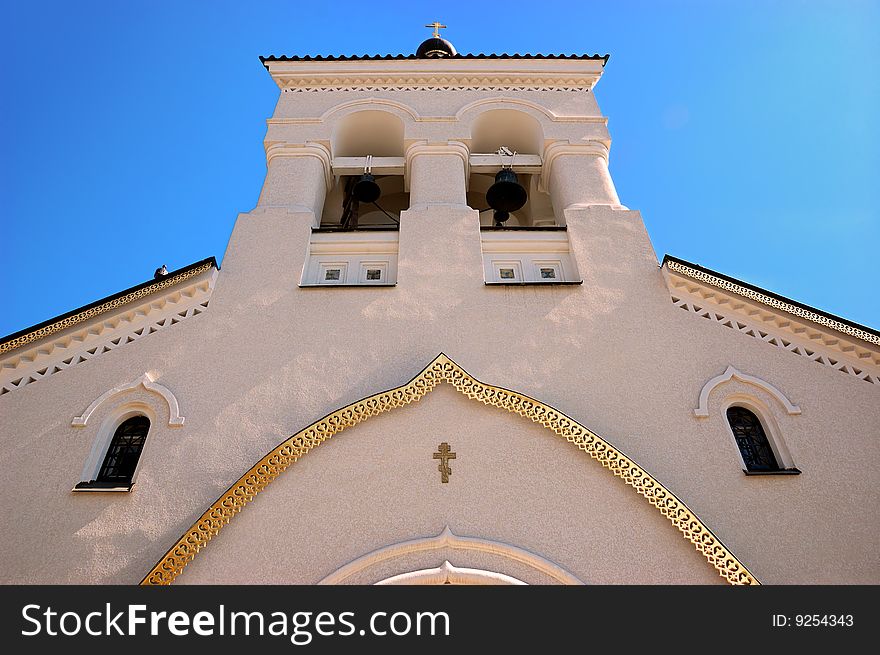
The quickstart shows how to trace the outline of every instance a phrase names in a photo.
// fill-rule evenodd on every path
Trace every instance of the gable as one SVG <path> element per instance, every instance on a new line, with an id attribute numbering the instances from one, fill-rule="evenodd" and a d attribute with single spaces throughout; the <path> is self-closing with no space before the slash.
<path id="1" fill-rule="evenodd" d="M 147 282 L 7 337 L 0 342 L 0 395 L 20 389 L 32 383 L 136 341 L 198 315 L 207 310 L 218 269 L 212 257 L 154 280 Z"/>
<path id="2" fill-rule="evenodd" d="M 664 544 L 683 544 L 664 516 L 729 583 L 756 584 L 757 580 L 675 495 L 598 435 L 547 405 L 517 393 L 478 382 L 442 353 L 410 383 L 341 408 L 287 439 L 260 460 L 204 513 L 145 577 L 143 584 L 168 584 L 260 493 L 295 463 L 284 484 L 275 484 L 269 496 L 230 529 L 229 546 L 216 546 L 199 558 L 197 581 L 231 582 L 234 578 L 233 563 L 252 558 L 254 548 L 277 554 L 281 546 L 272 539 L 283 538 L 288 548 L 279 557 L 315 550 L 316 556 L 353 558 L 361 554 L 346 551 L 346 530 L 373 530 L 380 521 L 378 535 L 388 534 L 388 518 L 398 516 L 420 535 L 437 534 L 442 527 L 423 522 L 440 517 L 477 530 L 480 525 L 518 526 L 519 531 L 505 535 L 508 543 L 544 537 L 547 543 L 531 544 L 536 550 L 572 547 L 610 538 L 609 544 L 593 544 L 592 558 L 615 546 L 635 561 L 653 562 L 652 557 L 669 550 L 651 541 L 661 525 Z M 419 407 L 406 410 L 422 418 L 401 431 L 393 416 L 382 416 L 358 430 L 363 421 L 418 401 L 445 382 L 469 399 L 528 418 L 536 426 L 501 415 L 508 422 L 498 427 L 497 412 L 463 411 L 463 399 L 445 390 L 450 406 L 433 413 Z M 472 455 L 455 461 L 454 468 L 470 485 L 437 486 L 432 465 L 425 468 L 414 463 L 427 447 L 434 448 L 448 436 L 471 449 Z M 297 565 L 306 571 L 323 569 L 326 575 L 346 562 L 321 562 Z M 352 427 L 352 433 L 324 447 L 321 455 L 299 460 L 333 436 Z M 663 578 L 662 565 L 659 582 L 689 579 L 683 567 Z M 262 530 L 272 533 L 268 545 L 253 546 L 251 538 Z M 589 553 L 564 555 L 562 566 L 570 569 Z M 264 578 L 279 569 L 248 570 L 248 580 Z M 479 510 L 479 519 L 468 525 L 468 514 L 489 498 L 494 500 Z M 615 539 L 634 544 L 648 534 L 640 549 L 622 548 Z M 289 571 L 281 581 L 308 582 Z M 326 535 L 327 542 L 311 543 L 317 531 Z M 610 471 L 611 476 L 597 468 L 584 453 Z M 537 532 L 533 524 L 556 519 Z M 689 566 L 694 564 L 693 551 L 687 547 Z M 390 511 L 366 512 L 391 505 Z M 222 561 L 210 564 L 218 551 Z M 568 539 L 559 539 L 560 530 L 568 533 Z M 456 502 L 443 505 L 452 496 Z M 412 511 L 423 503 L 423 511 Z"/>

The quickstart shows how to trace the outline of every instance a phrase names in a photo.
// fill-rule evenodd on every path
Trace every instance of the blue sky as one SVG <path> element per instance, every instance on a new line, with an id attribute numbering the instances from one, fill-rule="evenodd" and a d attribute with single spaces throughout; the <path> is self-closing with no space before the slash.
<path id="1" fill-rule="evenodd" d="M 149 279 L 162 262 L 173 270 L 208 256 L 222 258 L 236 215 L 254 207 L 266 171 L 262 140 L 279 92 L 258 60 L 260 54 L 321 54 L 410 53 L 431 33 L 421 25 L 440 19 L 459 52 L 611 53 L 596 95 L 612 133 L 611 171 L 623 204 L 641 211 L 659 257 L 669 253 L 869 326 L 880 327 L 877 293 L 880 234 L 880 38 L 880 3 L 854 0 L 821 1 L 487 2 L 149 2 L 52 2 L 4 4 L 0 14 L 0 183 L 3 267 L 0 273 L 0 335 L 5 335 Z"/>

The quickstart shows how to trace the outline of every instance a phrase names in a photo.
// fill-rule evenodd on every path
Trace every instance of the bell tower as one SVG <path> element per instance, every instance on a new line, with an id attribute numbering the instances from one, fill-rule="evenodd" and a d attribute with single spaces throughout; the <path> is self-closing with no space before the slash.
<path id="1" fill-rule="evenodd" d="M 446 27 L 437 22 L 427 25 L 435 32 L 411 54 L 360 56 L 269 56 L 260 58 L 281 93 L 273 115 L 268 121 L 265 142 L 267 174 L 256 208 L 239 216 L 224 262 L 225 279 L 218 289 L 217 304 L 234 288 L 246 295 L 265 292 L 265 270 L 275 271 L 285 288 L 397 286 L 410 298 L 436 293 L 437 285 L 469 285 L 478 293 L 492 285 L 581 285 L 586 277 L 633 275 L 634 268 L 617 266 L 617 261 L 638 259 L 645 271 L 657 264 L 639 215 L 622 207 L 608 169 L 610 135 L 593 93 L 608 60 L 608 55 L 460 54 L 438 31 Z"/>

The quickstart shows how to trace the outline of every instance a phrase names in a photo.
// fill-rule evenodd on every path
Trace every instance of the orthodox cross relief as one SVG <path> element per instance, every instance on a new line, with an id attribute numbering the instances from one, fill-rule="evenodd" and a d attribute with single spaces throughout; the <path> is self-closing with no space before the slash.
<path id="1" fill-rule="evenodd" d="M 449 477 L 452 473 L 451 467 L 449 465 L 448 461 L 452 459 L 456 459 L 456 453 L 451 451 L 448 442 L 443 442 L 438 447 L 438 451 L 432 454 L 433 459 L 439 459 L 438 471 L 441 473 L 441 483 L 449 483 Z"/>

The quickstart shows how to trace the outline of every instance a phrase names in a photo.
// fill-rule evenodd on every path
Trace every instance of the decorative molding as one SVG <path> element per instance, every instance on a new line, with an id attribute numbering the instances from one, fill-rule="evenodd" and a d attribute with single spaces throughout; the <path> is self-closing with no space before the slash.
<path id="1" fill-rule="evenodd" d="M 282 93 L 313 93 L 336 92 L 391 92 L 414 91 L 442 92 L 457 91 L 513 92 L 521 92 L 538 90 L 543 91 L 580 92 L 590 93 L 591 87 L 584 86 L 562 85 L 538 85 L 500 86 L 487 84 L 463 85 L 422 85 L 416 86 L 366 84 L 362 86 L 355 85 L 349 86 L 319 86 L 283 88 Z"/>
<path id="2" fill-rule="evenodd" d="M 436 536 L 415 539 L 390 545 L 376 550 L 354 560 L 319 581 L 318 585 L 330 585 L 341 584 L 354 575 L 375 565 L 407 555 L 448 549 L 462 551 L 471 551 L 500 556 L 525 565 L 563 584 L 570 585 L 581 585 L 585 583 L 560 566 L 529 551 L 501 542 L 473 537 L 456 536 L 447 525 L 442 532 Z"/>
<path id="3" fill-rule="evenodd" d="M 847 363 L 843 355 L 824 354 L 820 352 L 817 345 L 810 346 L 800 345 L 792 338 L 786 338 L 768 331 L 768 326 L 756 327 L 738 318 L 731 317 L 727 312 L 721 313 L 706 307 L 704 302 L 697 302 L 683 297 L 679 294 L 675 294 L 670 297 L 675 306 L 704 318 L 741 333 L 823 365 L 876 385 L 880 385 L 880 375 L 873 374 L 864 368 L 864 364 Z"/>
<path id="4" fill-rule="evenodd" d="M 395 87 L 404 90 L 434 87 L 443 89 L 460 87 L 470 90 L 480 87 L 522 87 L 536 89 L 551 87 L 568 87 L 574 90 L 591 90 L 603 73 L 603 60 L 496 59 L 491 61 L 452 59 L 413 59 L 399 61 L 269 61 L 265 62 L 272 78 L 280 89 L 357 88 Z"/>
<path id="5" fill-rule="evenodd" d="M 417 121 L 421 120 L 416 111 L 408 105 L 391 99 L 383 98 L 362 98 L 336 104 L 324 112 L 318 120 L 318 122 L 323 123 L 332 116 L 342 113 L 341 118 L 351 113 L 368 110 L 385 111 L 399 117 L 407 117 L 413 121 Z M 272 122 L 277 121 L 277 119 L 270 119 Z M 351 109 L 353 111 L 345 111 Z"/>
<path id="6" fill-rule="evenodd" d="M 71 327 L 129 303 L 142 298 L 196 276 L 215 267 L 214 262 L 207 262 L 203 265 L 157 281 L 147 286 L 73 315 L 38 329 L 20 336 L 15 339 L 0 344 L 0 355 Z"/>
<path id="7" fill-rule="evenodd" d="M 141 377 L 129 384 L 117 386 L 107 391 L 90 404 L 82 415 L 75 417 L 71 423 L 71 427 L 85 427 L 90 417 L 101 404 L 116 395 L 142 387 L 148 391 L 158 394 L 166 401 L 169 412 L 168 427 L 182 427 L 185 420 L 179 413 L 179 404 L 173 393 L 165 386 L 155 382 L 153 377 L 150 373 L 146 373 Z"/>
<path id="8" fill-rule="evenodd" d="M 545 404 L 522 394 L 479 382 L 442 352 L 420 373 L 407 384 L 389 391 L 373 395 L 348 405 L 317 421 L 282 442 L 261 459 L 209 507 L 192 526 L 165 554 L 141 582 L 145 585 L 171 584 L 184 568 L 231 519 L 271 482 L 307 453 L 331 437 L 372 417 L 419 400 L 441 383 L 447 383 L 469 398 L 519 415 L 541 425 L 567 440 L 631 486 L 675 526 L 730 584 L 758 584 L 757 579 L 679 498 L 633 461 L 595 433 L 573 419 Z"/>
<path id="9" fill-rule="evenodd" d="M 361 91 L 384 90 L 404 91 L 409 90 L 464 90 L 485 89 L 509 91 L 542 90 L 590 91 L 597 81 L 597 76 L 522 75 L 500 76 L 470 75 L 416 75 L 383 76 L 379 75 L 324 76 L 282 77 L 275 80 L 283 90 L 341 90 L 356 89 Z"/>
<path id="10" fill-rule="evenodd" d="M 476 117 L 484 112 L 499 108 L 504 109 L 511 109 L 524 112 L 524 108 L 530 109 L 540 115 L 541 119 L 548 119 L 552 122 L 598 123 L 607 126 L 607 117 L 601 116 L 559 116 L 546 107 L 526 99 L 511 97 L 496 98 L 483 98 L 469 103 L 458 110 L 455 115 L 455 120 L 462 121 L 468 113 L 474 113 Z M 490 104 L 490 107 L 483 107 Z"/>
<path id="11" fill-rule="evenodd" d="M 775 298 L 760 292 L 668 259 L 665 264 L 669 270 L 712 286 L 731 292 L 792 315 L 876 345 L 880 345 L 880 336 L 846 324 L 829 317 Z"/>
<path id="12" fill-rule="evenodd" d="M 409 572 L 390 577 L 375 583 L 375 585 L 439 585 L 443 584 L 474 585 L 526 585 L 527 583 L 511 576 L 495 572 L 478 569 L 456 567 L 447 560 L 440 567 Z"/>
<path id="13" fill-rule="evenodd" d="M 333 287 L 368 286 L 386 286 L 395 284 L 397 279 L 398 265 L 399 231 L 386 231 L 372 232 L 367 230 L 359 232 L 312 233 L 300 283 L 300 287 L 313 286 L 326 288 Z M 333 283 L 325 283 L 322 279 L 325 264 L 340 268 L 340 279 Z M 365 280 L 364 267 L 376 267 L 382 270 L 380 281 L 372 282 Z"/>
<path id="14" fill-rule="evenodd" d="M 202 313 L 208 308 L 211 289 L 210 282 L 205 281 L 167 297 L 151 301 L 95 325 L 87 325 L 72 333 L 58 337 L 52 342 L 34 346 L 2 361 L 0 372 L 0 395 L 4 395 L 123 346 Z M 145 323 L 142 319 L 156 313 L 161 313 L 161 317 Z"/>
<path id="15" fill-rule="evenodd" d="M 695 417 L 704 418 L 709 417 L 708 404 L 709 395 L 716 387 L 733 379 L 747 383 L 762 389 L 775 398 L 784 408 L 789 415 L 801 415 L 801 409 L 790 402 L 786 396 L 773 385 L 761 379 L 741 372 L 730 364 L 723 373 L 709 380 L 703 387 L 700 393 L 698 406 L 694 411 Z"/>
<path id="16" fill-rule="evenodd" d="M 320 161 L 323 169 L 326 187 L 328 191 L 333 185 L 333 175 L 330 150 L 324 145 L 317 143 L 294 144 L 285 142 L 273 142 L 265 145 L 267 167 L 274 158 L 313 157 Z"/>

